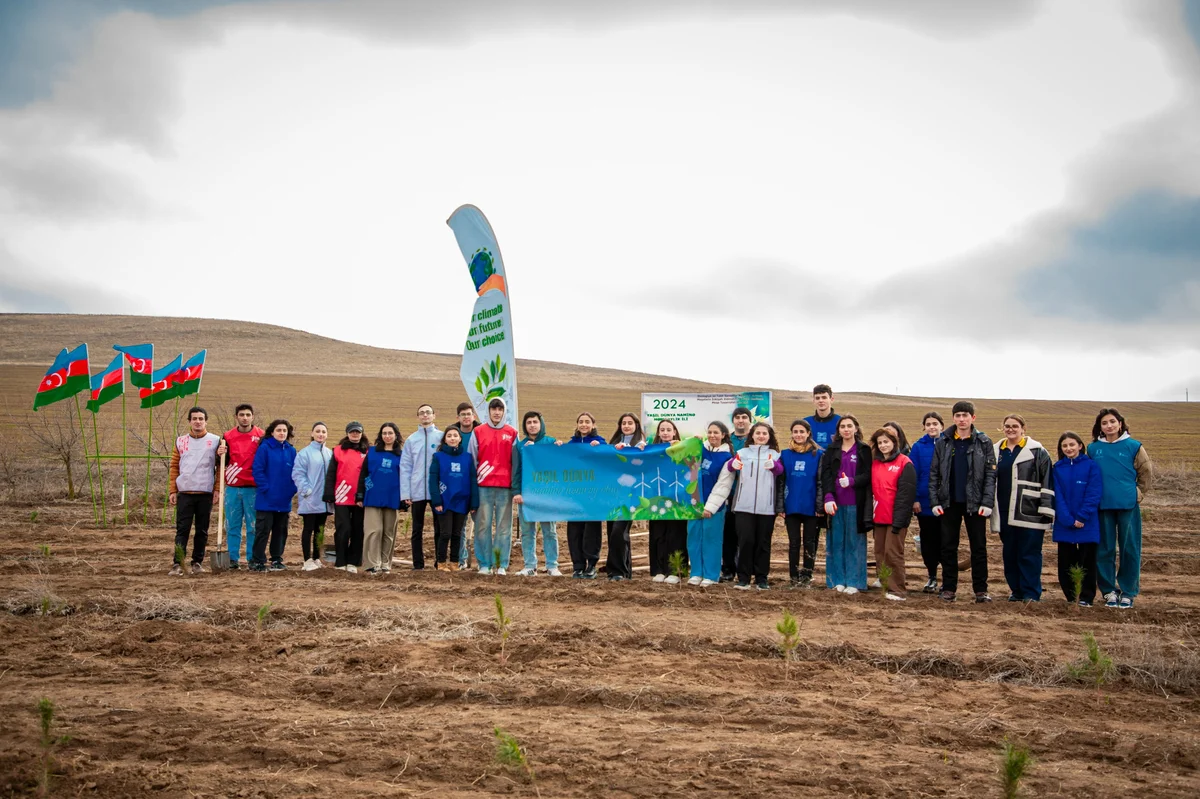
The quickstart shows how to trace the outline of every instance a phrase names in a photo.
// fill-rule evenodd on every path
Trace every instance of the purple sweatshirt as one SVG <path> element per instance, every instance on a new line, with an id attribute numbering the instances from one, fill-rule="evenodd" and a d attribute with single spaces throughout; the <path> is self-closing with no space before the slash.
<path id="1" fill-rule="evenodd" d="M 833 499 L 839 507 L 851 506 L 855 505 L 857 499 L 854 484 L 858 466 L 857 461 L 857 446 L 852 446 L 849 450 L 842 451 L 841 462 L 838 478 L 835 482 L 835 490 L 833 495 L 826 495 L 826 501 Z M 843 489 L 840 482 L 842 472 L 849 480 L 849 485 Z"/>

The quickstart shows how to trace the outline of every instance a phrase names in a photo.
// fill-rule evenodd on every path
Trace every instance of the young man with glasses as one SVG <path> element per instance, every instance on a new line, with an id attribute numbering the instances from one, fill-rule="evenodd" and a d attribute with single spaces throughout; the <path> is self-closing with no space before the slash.
<path id="1" fill-rule="evenodd" d="M 421 404 L 417 410 L 418 428 L 404 442 L 400 463 L 401 501 L 411 509 L 411 531 L 412 565 L 414 570 L 424 569 L 423 539 L 425 515 L 430 499 L 428 481 L 430 466 L 438 447 L 442 443 L 443 433 L 435 427 L 436 413 L 430 404 Z"/>

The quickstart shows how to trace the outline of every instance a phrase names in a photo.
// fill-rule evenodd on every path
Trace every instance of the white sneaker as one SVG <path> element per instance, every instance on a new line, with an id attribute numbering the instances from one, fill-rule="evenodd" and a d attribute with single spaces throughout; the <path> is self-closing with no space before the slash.
<path id="1" fill-rule="evenodd" d="M 311 571 L 319 569 L 320 567 L 319 563 L 314 560 L 310 559 L 305 561 L 302 570 L 307 571 Z"/>
<path id="2" fill-rule="evenodd" d="M 716 581 L 711 580 L 706 578 L 699 583 L 700 587 L 708 587 L 716 584 Z"/>
<path id="3" fill-rule="evenodd" d="M 851 586 L 845 588 L 844 593 L 847 595 L 853 595 L 858 593 L 860 591 L 855 587 Z"/>
<path id="4" fill-rule="evenodd" d="M 480 567 L 477 572 L 481 575 L 490 575 L 493 571 L 488 567 Z"/>
<path id="5" fill-rule="evenodd" d="M 357 573 L 358 569 L 356 566 L 347 564 L 346 571 L 350 573 Z"/>
<path id="6" fill-rule="evenodd" d="M 506 576 L 507 573 L 505 567 L 499 567 L 495 570 L 495 574 L 502 576 Z"/>
<path id="7" fill-rule="evenodd" d="M 661 574 L 657 574 L 653 576 L 652 581 L 656 583 L 661 583 L 667 580 L 665 575 Z"/>
<path id="8" fill-rule="evenodd" d="M 671 575 L 666 577 L 664 581 L 665 583 L 675 585 L 681 582 L 680 578 L 676 575 Z"/>
<path id="9" fill-rule="evenodd" d="M 536 569 L 524 568 L 516 573 L 517 576 L 529 577 L 537 575 Z"/>
<path id="10" fill-rule="evenodd" d="M 346 571 L 346 566 L 335 566 L 334 568 L 337 570 Z"/>
<path id="11" fill-rule="evenodd" d="M 897 601 L 906 601 L 906 597 L 901 596 L 891 592 L 886 592 L 886 600 Z"/>
<path id="12" fill-rule="evenodd" d="M 834 587 L 834 591 L 841 593 L 847 590 L 845 585 L 839 584 Z"/>
<path id="13" fill-rule="evenodd" d="M 562 577 L 563 573 L 556 567 L 548 570 L 549 576 L 554 577 Z"/>
<path id="14" fill-rule="evenodd" d="M 881 580 L 876 579 L 871 583 L 869 585 L 870 588 L 882 588 Z"/>
<path id="15" fill-rule="evenodd" d="M 698 576 L 692 576 L 687 582 L 688 585 L 693 586 L 697 586 L 701 584 L 702 578 Z"/>

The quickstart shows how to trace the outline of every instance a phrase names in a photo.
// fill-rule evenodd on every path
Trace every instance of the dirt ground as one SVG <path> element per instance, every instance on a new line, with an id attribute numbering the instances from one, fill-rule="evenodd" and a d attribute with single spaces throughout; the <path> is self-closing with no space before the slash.
<path id="1" fill-rule="evenodd" d="M 769 593 L 672 587 L 640 578 L 630 583 L 398 570 L 386 577 L 298 571 L 298 531 L 288 543 L 289 571 L 168 577 L 172 533 L 166 527 L 93 530 L 88 507 L 65 503 L 0 511 L 0 744 L 0 796 L 35 793 L 41 760 L 36 704 L 43 696 L 55 702 L 54 734 L 70 736 L 53 750 L 52 796 L 268 797 L 374 795 L 659 796 L 668 794 L 935 797 L 999 797 L 998 757 L 1005 736 L 1029 747 L 1035 761 L 1025 783 L 1028 796 L 1200 796 L 1200 557 L 1194 542 L 1200 507 L 1154 507 L 1148 511 L 1142 596 L 1132 611 L 1068 608 L 1058 591 L 1052 545 L 1047 544 L 1042 604 L 1006 603 L 997 542 L 989 555 L 994 604 L 949 604 L 915 592 L 906 603 L 885 602 L 876 590 L 856 597 L 781 587 L 787 568 L 775 565 Z M 1084 633 L 1091 630 L 1119 672 L 1100 688 L 1070 678 L 1065 665 L 1082 659 Z M 512 733 L 526 750 L 533 778 L 497 763 L 494 726 Z M 775 628 L 784 608 L 799 616 L 801 644 L 789 665 L 779 653 Z M 495 622 L 495 592 L 513 621 L 503 660 Z M 909 584 L 918 590 L 924 573 L 910 544 Z M 777 528 L 774 557 L 785 559 L 786 535 Z M 258 631 L 257 611 L 269 601 L 272 608 Z"/>

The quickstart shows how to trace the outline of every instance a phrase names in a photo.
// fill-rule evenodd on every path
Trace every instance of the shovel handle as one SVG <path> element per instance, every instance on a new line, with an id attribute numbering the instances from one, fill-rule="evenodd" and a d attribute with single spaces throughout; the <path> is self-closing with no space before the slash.
<path id="1" fill-rule="evenodd" d="M 219 483 L 218 516 L 218 551 L 223 547 L 224 519 L 225 471 L 226 453 L 220 454 Z"/>

